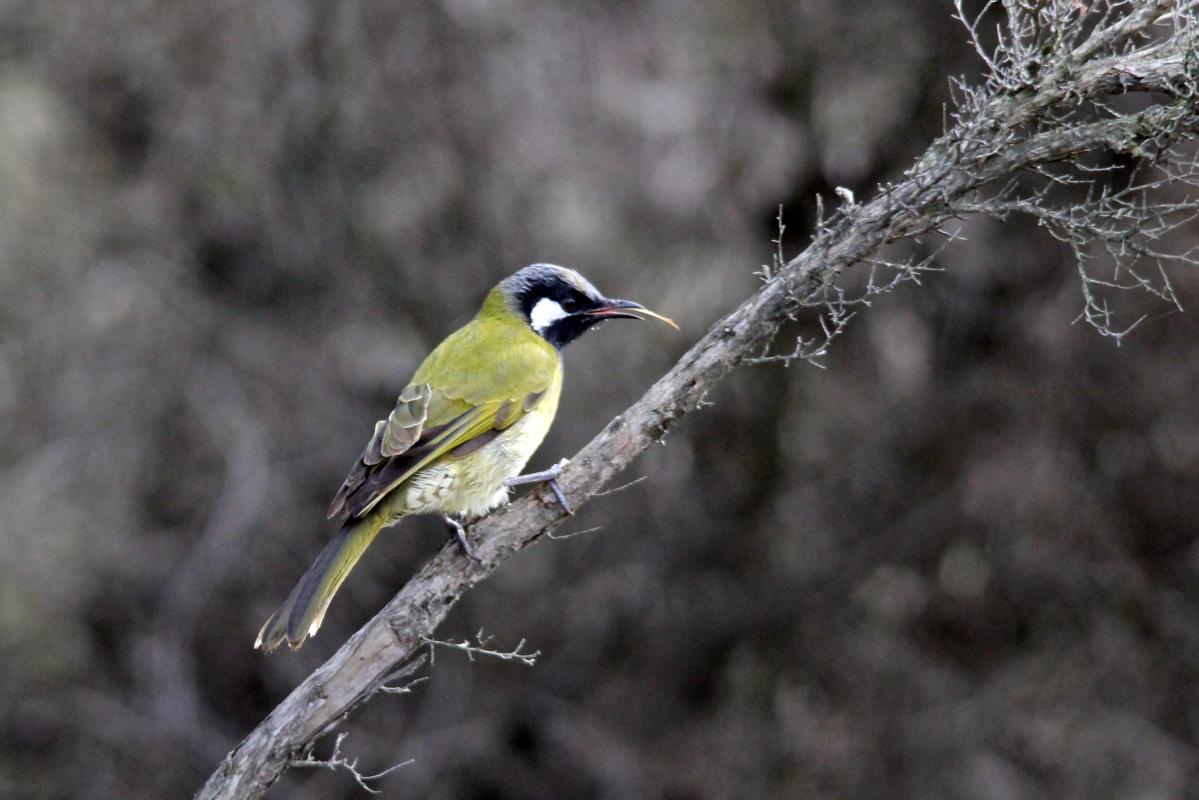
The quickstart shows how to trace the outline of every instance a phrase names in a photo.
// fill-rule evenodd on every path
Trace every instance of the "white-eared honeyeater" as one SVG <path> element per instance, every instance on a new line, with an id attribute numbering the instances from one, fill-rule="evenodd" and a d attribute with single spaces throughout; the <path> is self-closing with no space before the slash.
<path id="1" fill-rule="evenodd" d="M 654 317 L 674 326 L 672 321 L 632 301 L 607 298 L 575 271 L 546 263 L 523 268 L 491 289 L 476 317 L 439 344 L 422 363 L 387 418 L 376 423 L 374 434 L 334 498 L 328 515 L 343 520 L 342 528 L 319 555 L 279 609 L 264 624 L 254 645 L 270 652 L 285 640 L 294 650 L 319 629 L 332 597 L 379 530 L 413 514 L 443 513 L 467 555 L 473 557 L 457 519 L 475 519 L 507 501 L 509 487 L 523 482 L 550 481 L 560 502 L 564 500 L 553 481 L 563 462 L 546 472 L 518 475 L 544 438 L 555 416 L 562 383 L 561 348 L 605 319 Z"/>

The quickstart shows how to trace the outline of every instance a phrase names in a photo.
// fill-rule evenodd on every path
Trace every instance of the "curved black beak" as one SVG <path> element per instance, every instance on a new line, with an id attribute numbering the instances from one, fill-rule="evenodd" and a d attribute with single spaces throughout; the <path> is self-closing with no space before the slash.
<path id="1" fill-rule="evenodd" d="M 590 316 L 609 318 L 620 318 L 637 319 L 654 318 L 668 325 L 678 331 L 679 327 L 674 321 L 633 301 L 618 299 L 605 299 L 602 306 L 583 312 Z"/>

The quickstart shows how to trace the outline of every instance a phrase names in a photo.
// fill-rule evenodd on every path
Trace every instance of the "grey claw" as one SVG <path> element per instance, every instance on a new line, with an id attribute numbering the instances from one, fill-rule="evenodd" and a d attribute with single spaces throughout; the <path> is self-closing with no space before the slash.
<path id="1" fill-rule="evenodd" d="M 568 515 L 573 516 L 575 512 L 567 500 L 555 477 L 545 481 L 553 493 L 557 502 Z"/>
<path id="2" fill-rule="evenodd" d="M 465 555 L 477 563 L 481 564 L 482 560 L 476 555 L 465 534 L 465 530 L 461 523 L 449 516 L 444 517 L 447 526 L 450 528 L 451 534 Z"/>

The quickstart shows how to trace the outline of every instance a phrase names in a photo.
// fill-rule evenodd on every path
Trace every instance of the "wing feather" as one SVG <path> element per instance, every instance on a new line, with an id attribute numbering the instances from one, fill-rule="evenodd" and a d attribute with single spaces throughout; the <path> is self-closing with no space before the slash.
<path id="1" fill-rule="evenodd" d="M 329 518 L 339 515 L 344 509 L 346 499 L 363 485 L 371 468 L 404 453 L 420 440 L 433 392 L 427 383 L 413 384 L 406 387 L 399 396 L 395 407 L 387 419 L 377 422 L 372 437 L 332 501 L 328 511 Z"/>
<path id="2" fill-rule="evenodd" d="M 376 424 L 374 433 L 330 505 L 328 517 L 358 518 L 371 510 L 402 482 L 440 457 L 463 457 L 490 442 L 498 433 L 516 423 L 543 399 L 559 368 L 557 353 L 542 340 L 517 339 L 503 342 L 506 332 L 486 331 L 477 320 L 452 335 L 429 356 L 414 377 L 413 382 L 402 391 L 390 416 Z M 493 351 L 505 354 L 501 359 L 470 359 L 470 355 L 490 334 Z M 470 370 L 448 368 L 456 363 L 475 363 L 479 368 Z M 455 376 L 432 385 L 429 375 Z"/>

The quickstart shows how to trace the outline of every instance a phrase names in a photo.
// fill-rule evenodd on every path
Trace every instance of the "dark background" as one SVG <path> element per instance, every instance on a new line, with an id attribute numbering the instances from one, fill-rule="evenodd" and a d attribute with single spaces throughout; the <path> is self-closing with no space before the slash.
<path id="1" fill-rule="evenodd" d="M 978 70 L 946 2 L 851 0 L 606 3 L 118 0 L 102 3 L 0 3 L 0 797 L 157 798 L 189 796 L 242 736 L 388 598 L 444 538 L 436 520 L 412 521 L 380 538 L 338 597 L 320 634 L 301 651 L 264 657 L 250 647 L 259 626 L 332 533 L 323 509 L 371 430 L 426 351 L 470 316 L 491 284 L 528 262 L 576 266 L 608 293 L 635 298 L 680 320 L 682 335 L 652 325 L 612 324 L 569 349 L 561 417 L 532 467 L 574 452 L 758 284 L 753 272 L 770 259 L 777 205 L 786 205 L 790 253 L 806 243 L 816 194 L 844 185 L 862 196 L 898 173 L 940 132 L 948 75 Z M 1199 797 L 1199 548 L 1199 316 L 1155 318 L 1118 347 L 1074 320 L 1082 306 L 1071 256 L 1032 224 L 973 221 L 921 287 L 909 286 L 860 315 L 824 364 L 742 369 L 627 475 L 647 480 L 591 504 L 561 531 L 603 529 L 530 548 L 464 599 L 441 635 L 493 634 L 500 648 L 525 640 L 543 655 L 535 668 L 443 651 L 415 695 L 378 697 L 349 721 L 346 750 L 367 772 L 415 758 L 379 785 L 394 798 L 897 798 L 985 800 Z M 294 770 L 271 793 L 280 798 L 362 797 L 348 775 Z M 1175 275 L 1184 305 L 1199 301 L 1195 275 Z"/>

